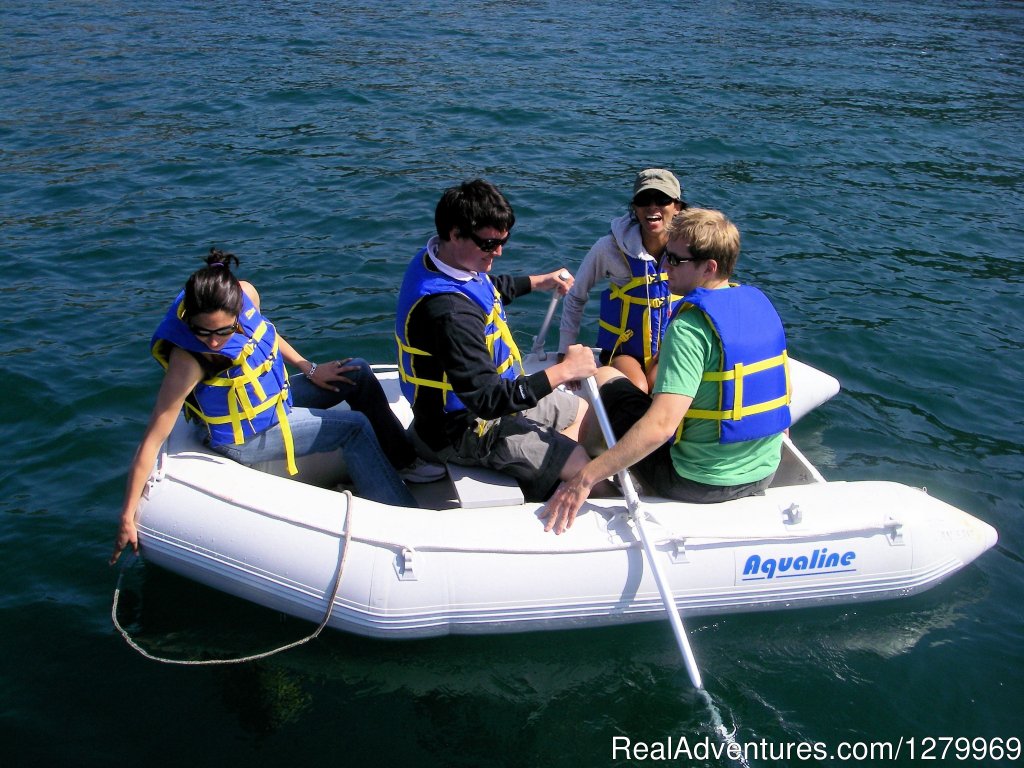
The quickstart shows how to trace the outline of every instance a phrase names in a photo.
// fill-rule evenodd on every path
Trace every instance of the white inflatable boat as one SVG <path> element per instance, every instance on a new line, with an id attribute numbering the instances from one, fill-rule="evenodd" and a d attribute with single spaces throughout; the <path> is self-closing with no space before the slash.
<path id="1" fill-rule="evenodd" d="M 340 491 L 285 478 L 281 467 L 248 468 L 205 450 L 191 427 L 180 420 L 151 477 L 137 520 L 145 560 L 217 589 L 292 615 L 319 622 L 330 612 L 328 626 L 372 637 L 414 638 L 457 633 L 499 633 L 607 625 L 664 619 L 663 603 L 623 499 L 594 499 L 584 506 L 572 529 L 559 537 L 545 532 L 537 516 L 543 505 L 524 503 L 515 483 L 496 473 L 451 467 L 452 478 L 413 488 L 424 509 L 390 508 Z M 788 439 L 776 481 L 765 495 L 714 505 L 690 505 L 646 496 L 643 503 L 678 607 L 684 616 L 789 608 L 885 599 L 915 594 L 936 584 L 996 544 L 994 528 L 920 490 L 889 482 L 826 482 Z M 794 361 L 792 371 L 795 419 L 836 394 L 838 382 L 819 371 Z M 304 479 L 332 483 L 338 457 L 313 456 L 298 461 Z M 407 423 L 412 413 L 400 395 L 394 367 L 374 367 L 399 417 Z"/>

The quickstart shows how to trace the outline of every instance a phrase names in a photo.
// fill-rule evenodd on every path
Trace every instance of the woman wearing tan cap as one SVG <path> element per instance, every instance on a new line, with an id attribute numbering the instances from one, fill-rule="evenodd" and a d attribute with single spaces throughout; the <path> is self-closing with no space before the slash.
<path id="1" fill-rule="evenodd" d="M 676 213 L 686 208 L 679 181 L 673 173 L 664 169 L 646 169 L 636 175 L 629 213 L 612 220 L 609 233 L 597 241 L 587 254 L 575 276 L 575 283 L 565 298 L 560 326 L 559 359 L 577 339 L 583 313 L 591 288 L 602 278 L 610 284 L 602 293 L 597 345 L 601 350 L 601 360 L 619 370 L 644 391 L 649 391 L 655 376 L 658 349 L 678 297 L 671 297 L 660 260 L 668 239 L 668 227 Z"/>

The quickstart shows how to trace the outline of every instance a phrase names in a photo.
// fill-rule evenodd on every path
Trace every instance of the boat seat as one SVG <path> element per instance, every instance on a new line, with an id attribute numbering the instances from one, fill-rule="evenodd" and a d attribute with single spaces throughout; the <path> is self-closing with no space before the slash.
<path id="1" fill-rule="evenodd" d="M 464 466 L 448 462 L 446 466 L 457 496 L 460 506 L 464 508 L 475 508 L 516 505 L 523 505 L 525 501 L 521 488 L 513 477 L 498 471 L 478 466 Z"/>

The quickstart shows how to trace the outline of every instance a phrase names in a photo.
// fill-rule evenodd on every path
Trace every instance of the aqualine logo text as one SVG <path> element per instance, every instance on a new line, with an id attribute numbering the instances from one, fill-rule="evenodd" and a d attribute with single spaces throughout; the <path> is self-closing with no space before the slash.
<path id="1" fill-rule="evenodd" d="M 827 548 L 815 549 L 810 555 L 793 556 L 774 558 L 763 558 L 759 555 L 752 555 L 747 558 L 743 573 L 743 580 L 757 580 L 787 577 L 818 575 L 833 573 L 853 572 L 857 569 L 851 566 L 857 555 L 853 550 L 842 553 L 829 553 Z"/>

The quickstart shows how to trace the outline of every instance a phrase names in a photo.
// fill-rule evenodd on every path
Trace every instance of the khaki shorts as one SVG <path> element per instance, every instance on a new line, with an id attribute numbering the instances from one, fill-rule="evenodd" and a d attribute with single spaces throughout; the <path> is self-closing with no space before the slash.
<path id="1" fill-rule="evenodd" d="M 457 444 L 443 449 L 432 456 L 424 454 L 422 440 L 414 439 L 417 449 L 425 458 L 469 466 L 483 466 L 503 472 L 517 479 L 527 501 L 542 501 L 550 496 L 558 482 L 561 471 L 578 444 L 570 438 L 560 433 L 576 419 L 581 401 L 574 394 L 561 390 L 555 390 L 530 409 L 486 422 L 478 421 L 478 430 L 467 429 Z"/>

